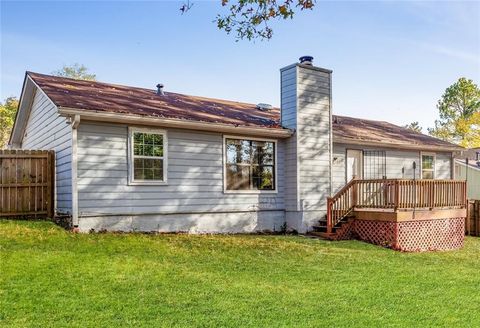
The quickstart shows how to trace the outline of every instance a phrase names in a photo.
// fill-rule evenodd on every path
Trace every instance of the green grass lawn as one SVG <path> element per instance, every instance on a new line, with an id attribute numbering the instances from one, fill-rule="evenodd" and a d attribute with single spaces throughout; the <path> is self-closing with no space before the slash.
<path id="1" fill-rule="evenodd" d="M 50 223 L 0 220 L 0 326 L 29 327 L 67 326 L 71 327 L 128 326 L 220 326 L 224 327 L 253 326 L 269 327 L 290 326 L 356 326 L 385 326 L 408 327 L 415 326 L 480 327 L 480 238 L 467 238 L 465 248 L 455 252 L 413 254 L 401 253 L 356 241 L 331 242 L 294 236 L 210 235 L 72 234 Z"/>

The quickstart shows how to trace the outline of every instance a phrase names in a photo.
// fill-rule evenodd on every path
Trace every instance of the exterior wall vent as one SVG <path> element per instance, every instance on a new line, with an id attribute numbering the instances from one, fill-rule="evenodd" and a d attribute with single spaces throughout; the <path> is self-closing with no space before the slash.
<path id="1" fill-rule="evenodd" d="M 261 111 L 268 111 L 273 109 L 273 106 L 269 104 L 261 103 L 260 103 L 256 105 L 256 108 Z"/>

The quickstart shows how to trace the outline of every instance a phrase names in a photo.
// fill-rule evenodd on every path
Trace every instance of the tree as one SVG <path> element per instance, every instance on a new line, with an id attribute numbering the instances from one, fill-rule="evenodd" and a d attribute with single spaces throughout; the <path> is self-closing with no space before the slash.
<path id="1" fill-rule="evenodd" d="M 7 145 L 13 125 L 18 107 L 19 102 L 16 97 L 9 97 L 4 100 L 4 102 L 0 104 L 0 148 L 3 148 Z"/>
<path id="2" fill-rule="evenodd" d="M 440 115 L 440 119 L 435 121 L 435 127 L 427 129 L 431 135 L 444 140 L 456 143 L 466 148 L 480 147 L 480 89 L 472 80 L 462 77 L 455 83 L 446 89 L 440 100 L 438 102 L 437 106 Z"/>
<path id="3" fill-rule="evenodd" d="M 269 24 L 275 20 L 283 20 L 292 19 L 298 11 L 311 10 L 315 7 L 316 0 L 238 0 L 234 1 L 230 0 L 221 0 L 221 5 L 226 9 L 226 13 L 217 15 L 215 21 L 219 30 L 224 30 L 227 34 L 234 33 L 237 40 L 246 39 L 250 40 L 255 39 L 267 40 L 272 38 L 273 34 L 273 30 Z M 188 0 L 179 8 L 183 14 L 192 8 L 193 3 Z"/>
<path id="4" fill-rule="evenodd" d="M 65 65 L 60 69 L 56 71 L 52 72 L 53 75 L 62 77 L 66 77 L 80 80 L 95 81 L 96 79 L 96 75 L 94 74 L 88 73 L 88 68 L 83 65 L 76 63 L 72 65 Z"/>
<path id="5" fill-rule="evenodd" d="M 416 122 L 413 122 L 404 126 L 406 128 L 413 131 L 418 133 L 422 133 L 422 127 L 420 126 L 418 121 L 414 121 Z"/>

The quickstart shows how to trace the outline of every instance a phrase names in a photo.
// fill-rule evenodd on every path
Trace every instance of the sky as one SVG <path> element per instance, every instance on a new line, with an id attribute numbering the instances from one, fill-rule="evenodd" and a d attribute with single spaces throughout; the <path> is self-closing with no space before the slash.
<path id="1" fill-rule="evenodd" d="M 313 55 L 315 65 L 333 70 L 333 114 L 387 121 L 402 125 L 418 120 L 423 128 L 432 127 L 438 115 L 436 103 L 446 88 L 461 77 L 468 77 L 480 85 L 480 1 L 369 1 L 318 1 L 313 12 L 300 12 L 291 20 L 272 24 L 274 35 L 271 41 L 235 41 L 235 37 L 218 30 L 213 22 L 216 15 L 222 11 L 220 1 L 189 0 L 194 3 L 192 10 L 181 16 L 179 9 L 183 2 L 167 1 L 82 1 L 29 2 L 0 0 L 1 17 L 0 28 L 0 98 L 20 95 L 25 70 L 49 74 L 65 65 L 79 63 L 88 67 L 100 81 L 155 89 L 156 83 L 163 83 L 167 91 L 254 103 L 280 104 L 280 68 L 296 62 L 301 55 Z"/>

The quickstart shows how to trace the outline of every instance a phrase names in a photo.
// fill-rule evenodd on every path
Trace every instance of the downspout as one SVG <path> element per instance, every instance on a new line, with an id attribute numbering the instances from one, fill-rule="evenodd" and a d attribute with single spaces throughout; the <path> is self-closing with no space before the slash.
<path id="1" fill-rule="evenodd" d="M 78 200 L 77 177 L 77 130 L 80 123 L 80 115 L 77 114 L 71 117 L 72 121 L 72 152 L 71 167 L 72 173 L 71 171 L 72 178 L 71 179 L 72 187 L 72 221 L 74 229 L 78 227 L 79 223 L 78 214 Z"/>
<path id="2" fill-rule="evenodd" d="M 329 82 L 330 86 L 329 95 L 329 111 L 330 109 L 329 118 L 329 149 L 330 147 L 329 154 L 329 158 L 330 168 L 329 173 L 330 177 L 329 178 L 330 190 L 329 194 L 331 198 L 333 195 L 333 124 L 332 119 L 333 121 L 332 115 L 333 111 L 332 106 L 333 101 L 332 100 L 332 74 L 334 73 L 330 73 L 329 76 Z"/>

